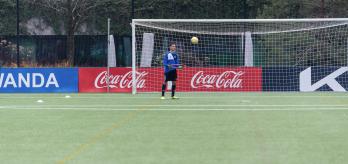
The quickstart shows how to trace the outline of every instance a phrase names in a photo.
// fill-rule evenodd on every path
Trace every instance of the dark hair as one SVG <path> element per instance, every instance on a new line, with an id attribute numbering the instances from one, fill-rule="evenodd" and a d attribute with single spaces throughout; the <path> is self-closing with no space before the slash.
<path id="1" fill-rule="evenodd" d="M 169 47 L 173 45 L 177 45 L 176 44 L 175 42 L 170 42 L 169 45 Z"/>

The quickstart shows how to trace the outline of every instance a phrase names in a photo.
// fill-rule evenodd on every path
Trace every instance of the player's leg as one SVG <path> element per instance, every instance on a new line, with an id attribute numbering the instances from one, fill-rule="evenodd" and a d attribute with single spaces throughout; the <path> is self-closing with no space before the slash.
<path id="1" fill-rule="evenodd" d="M 164 80 L 162 86 L 162 95 L 161 99 L 164 99 L 166 87 L 167 79 L 167 75 L 165 74 Z"/>
<path id="2" fill-rule="evenodd" d="M 176 82 L 177 81 L 172 81 L 172 90 L 171 88 L 172 92 L 171 97 L 174 98 L 178 98 L 176 97 L 175 96 Z"/>
<path id="3" fill-rule="evenodd" d="M 162 87 L 162 96 L 165 96 L 166 82 L 163 82 Z"/>
<path id="4" fill-rule="evenodd" d="M 172 95 L 171 95 L 173 99 L 177 99 L 178 97 L 175 96 L 176 85 L 177 75 L 177 71 L 175 70 L 173 74 L 172 89 Z"/>

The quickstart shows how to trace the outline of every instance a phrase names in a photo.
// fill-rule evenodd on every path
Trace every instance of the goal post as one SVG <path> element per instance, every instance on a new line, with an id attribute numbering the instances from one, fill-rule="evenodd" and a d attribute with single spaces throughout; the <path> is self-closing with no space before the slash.
<path id="1" fill-rule="evenodd" d="M 132 87 L 132 94 L 136 94 L 137 89 L 136 86 L 137 81 L 136 78 L 136 41 L 135 28 L 136 24 L 134 23 L 136 22 L 133 18 L 132 22 L 131 27 L 132 25 L 132 82 L 133 80 Z"/>
<path id="2" fill-rule="evenodd" d="M 163 79 L 163 70 L 162 57 L 167 50 L 169 42 L 175 42 L 177 46 L 177 52 L 184 69 L 179 71 L 177 91 L 182 92 L 239 92 L 250 91 L 254 92 L 263 91 L 302 91 L 331 90 L 336 91 L 337 87 L 331 85 L 324 82 L 322 85 L 314 86 L 314 82 L 320 80 L 341 67 L 348 67 L 348 18 L 324 18 L 322 19 L 132 19 L 132 25 L 132 93 L 143 92 L 159 92 Z M 301 77 L 301 73 L 309 67 L 313 67 L 310 73 L 313 82 L 307 85 L 307 89 L 301 90 L 302 83 L 309 74 Z M 194 44 L 190 41 L 193 36 L 199 39 L 198 44 Z M 342 83 L 336 79 L 337 84 Z"/>

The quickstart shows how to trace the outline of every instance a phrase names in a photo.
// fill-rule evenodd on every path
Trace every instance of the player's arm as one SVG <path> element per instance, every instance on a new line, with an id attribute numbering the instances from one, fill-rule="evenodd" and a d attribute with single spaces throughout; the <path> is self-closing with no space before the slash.
<path id="1" fill-rule="evenodd" d="M 180 62 L 179 56 L 177 56 L 176 61 L 176 68 L 181 69 L 182 69 L 182 66 Z"/>
<path id="2" fill-rule="evenodd" d="M 173 68 L 176 69 L 181 67 L 181 65 L 179 61 L 178 57 L 174 59 L 174 64 L 168 64 L 169 68 Z"/>
<path id="3" fill-rule="evenodd" d="M 172 65 L 168 64 L 168 59 L 167 54 L 164 54 L 163 60 L 163 64 L 166 68 L 167 67 L 171 68 L 171 66 Z"/>

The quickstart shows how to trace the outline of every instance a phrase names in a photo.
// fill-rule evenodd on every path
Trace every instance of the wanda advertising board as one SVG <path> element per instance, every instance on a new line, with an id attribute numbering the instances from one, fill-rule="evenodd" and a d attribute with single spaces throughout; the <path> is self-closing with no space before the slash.
<path id="1" fill-rule="evenodd" d="M 182 92 L 193 92 L 197 91 L 210 92 L 227 92 L 262 91 L 262 69 L 254 67 L 217 68 L 208 68 L 188 67 L 178 71 L 177 91 Z M 109 85 L 109 92 L 132 92 L 132 72 L 131 68 L 110 68 L 109 74 L 106 68 L 79 68 L 79 92 L 107 92 Z M 159 92 L 164 79 L 162 68 L 138 68 L 136 74 L 136 79 L 137 92 Z"/>
<path id="2" fill-rule="evenodd" d="M 0 93 L 78 93 L 78 68 L 0 68 Z"/>

